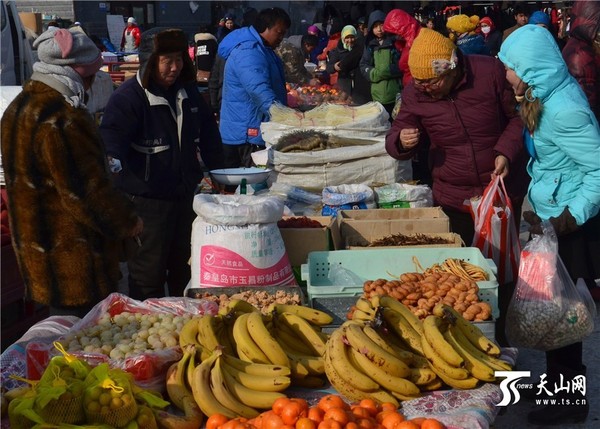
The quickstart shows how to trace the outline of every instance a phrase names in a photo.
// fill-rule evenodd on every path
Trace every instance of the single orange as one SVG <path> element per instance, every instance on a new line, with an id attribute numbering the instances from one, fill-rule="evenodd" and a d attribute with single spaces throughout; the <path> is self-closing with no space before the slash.
<path id="1" fill-rule="evenodd" d="M 395 411 L 399 408 L 393 403 L 387 402 L 385 402 L 381 404 L 381 410 L 384 411 L 388 410 Z"/>
<path id="2" fill-rule="evenodd" d="M 235 429 L 239 422 L 237 420 L 233 419 L 226 422 L 226 423 L 219 427 L 222 429 Z"/>
<path id="3" fill-rule="evenodd" d="M 356 421 L 357 425 L 362 429 L 374 429 L 377 427 L 377 423 L 375 419 L 371 418 L 358 418 Z"/>
<path id="4" fill-rule="evenodd" d="M 303 404 L 292 400 L 290 400 L 282 409 L 279 415 L 285 425 L 289 425 L 294 426 L 300 417 L 304 417 L 307 415 L 307 411 L 303 409 Z"/>
<path id="5" fill-rule="evenodd" d="M 313 406 L 308 409 L 308 412 L 307 417 L 317 423 L 317 424 L 323 421 L 324 413 L 323 409 L 322 411 L 318 406 Z"/>
<path id="6" fill-rule="evenodd" d="M 292 402 L 296 402 L 300 404 L 303 411 L 305 411 L 307 414 L 309 407 L 308 403 L 305 399 L 299 398 L 292 398 L 290 399 Z"/>
<path id="7" fill-rule="evenodd" d="M 382 411 L 378 413 L 375 417 L 376 421 L 381 424 L 383 420 L 386 416 L 390 414 L 397 413 L 397 411 L 395 410 L 382 410 Z"/>
<path id="8" fill-rule="evenodd" d="M 446 426 L 438 420 L 430 418 L 426 418 L 421 424 L 421 428 L 419 429 L 446 429 Z"/>
<path id="9" fill-rule="evenodd" d="M 395 429 L 420 429 L 419 425 L 410 421 L 403 421 L 395 425 Z"/>
<path id="10" fill-rule="evenodd" d="M 351 407 L 351 411 L 354 416 L 358 418 L 367 418 L 371 417 L 371 415 L 370 410 L 369 410 L 358 405 L 354 405 L 352 406 Z"/>
<path id="11" fill-rule="evenodd" d="M 262 429 L 280 429 L 284 425 L 283 421 L 280 416 L 279 416 L 273 411 L 269 411 L 263 414 L 262 423 Z"/>
<path id="12" fill-rule="evenodd" d="M 338 408 L 349 409 L 349 405 L 339 396 L 334 394 L 330 394 L 321 398 L 318 403 L 318 407 L 325 412 L 331 408 Z"/>
<path id="13" fill-rule="evenodd" d="M 403 415 L 396 412 L 391 412 L 382 418 L 381 425 L 386 429 L 397 429 L 397 425 L 405 421 L 405 419 Z"/>
<path id="14" fill-rule="evenodd" d="M 295 428 L 296 429 L 317 429 L 318 424 L 314 421 L 307 417 L 302 417 L 301 418 L 300 417 L 296 423 Z"/>
<path id="15" fill-rule="evenodd" d="M 218 429 L 223 425 L 229 421 L 229 418 L 221 414 L 217 413 L 218 414 L 213 414 L 207 419 L 206 424 L 206 429 Z"/>
<path id="16" fill-rule="evenodd" d="M 333 407 L 328 409 L 325 413 L 324 417 L 324 421 L 330 420 L 334 420 L 338 422 L 344 427 L 350 420 L 349 413 L 345 409 Z"/>
<path id="17" fill-rule="evenodd" d="M 379 412 L 382 410 L 381 406 L 378 402 L 371 398 L 365 398 L 360 401 L 359 405 L 363 408 L 369 410 L 371 416 L 373 417 Z"/>
<path id="18" fill-rule="evenodd" d="M 356 422 L 351 421 L 347 423 L 344 429 L 360 429 Z"/>
<path id="19" fill-rule="evenodd" d="M 334 420 L 330 419 L 331 420 L 324 420 L 318 424 L 318 425 L 317 429 L 343 429 L 343 425 L 342 425 L 338 422 Z"/>
<path id="20" fill-rule="evenodd" d="M 414 423 L 420 427 L 421 427 L 422 423 L 427 419 L 424 417 L 416 417 L 418 418 L 413 418 L 409 420 L 410 422 Z"/>
<path id="21" fill-rule="evenodd" d="M 284 408 L 291 402 L 289 398 L 285 397 L 282 397 L 275 400 L 272 406 L 272 410 L 276 415 L 281 416 L 281 413 L 283 409 Z"/>

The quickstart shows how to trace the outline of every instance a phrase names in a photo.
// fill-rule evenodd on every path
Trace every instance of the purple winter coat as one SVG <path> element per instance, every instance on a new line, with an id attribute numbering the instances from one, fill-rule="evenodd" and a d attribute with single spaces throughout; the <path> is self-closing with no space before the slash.
<path id="1" fill-rule="evenodd" d="M 386 151 L 395 159 L 410 159 L 418 149 L 407 151 L 401 148 L 399 140 L 400 131 L 405 128 L 417 128 L 428 135 L 430 140 L 429 166 L 432 173 L 434 203 L 445 208 L 468 212 L 468 207 L 462 203 L 473 196 L 480 196 L 490 181 L 496 155 L 503 154 L 509 161 L 509 174 L 505 181 L 511 200 L 521 203 L 526 192 L 529 180 L 525 169 L 527 157 L 522 138 L 523 124 L 516 110 L 513 90 L 506 80 L 504 66 L 496 58 L 485 56 L 466 56 L 458 52 L 460 66 L 463 71 L 462 79 L 446 98 L 436 100 L 418 91 L 410 84 L 402 91 L 402 106 L 386 137 Z"/>

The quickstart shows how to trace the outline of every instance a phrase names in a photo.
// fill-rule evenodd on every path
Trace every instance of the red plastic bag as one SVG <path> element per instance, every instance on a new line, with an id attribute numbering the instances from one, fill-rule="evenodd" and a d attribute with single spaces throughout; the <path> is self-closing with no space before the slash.
<path id="1" fill-rule="evenodd" d="M 482 197 L 470 200 L 472 214 L 474 221 L 475 233 L 472 246 L 480 249 L 485 257 L 493 259 L 498 269 L 498 278 L 499 284 L 516 281 L 518 273 L 519 259 L 521 249 L 518 232 L 514 220 L 514 211 L 501 177 L 497 176 L 488 186 L 485 190 Z"/>

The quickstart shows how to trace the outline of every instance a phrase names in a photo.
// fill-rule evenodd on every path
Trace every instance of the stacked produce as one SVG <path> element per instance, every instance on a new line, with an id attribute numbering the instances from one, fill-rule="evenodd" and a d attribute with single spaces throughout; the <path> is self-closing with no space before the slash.
<path id="1" fill-rule="evenodd" d="M 297 305 L 273 304 L 266 315 L 244 300 L 233 300 L 215 316 L 205 315 L 191 319 L 181 330 L 179 340 L 184 353 L 183 358 L 169 369 L 167 381 L 167 391 L 173 403 L 180 408 L 184 405 L 183 398 L 193 398 L 204 414 L 209 415 L 219 413 L 231 418 L 238 416 L 249 418 L 257 416 L 260 410 L 269 409 L 275 400 L 286 397 L 281 392 L 291 385 L 310 387 L 321 387 L 326 383 L 323 357 L 328 336 L 321 331 L 321 327 L 332 322 L 332 317 L 321 311 Z"/>
<path id="2" fill-rule="evenodd" d="M 436 419 L 420 418 L 408 419 L 398 410 L 396 405 L 391 403 L 379 403 L 372 399 L 365 399 L 349 405 L 342 397 L 332 394 L 321 397 L 317 404 L 309 407 L 307 401 L 301 398 L 284 398 L 276 400 L 270 409 L 251 419 L 241 417 L 230 419 L 220 414 L 211 415 L 206 422 L 206 429 L 252 429 L 275 428 L 311 429 L 356 429 L 360 428 L 369 429 L 444 429 L 444 425 Z"/>
<path id="3" fill-rule="evenodd" d="M 422 321 L 411 312 L 407 306 L 388 296 L 378 296 L 370 299 L 359 298 L 352 319 L 331 335 L 326 354 L 326 372 L 332 383 L 343 394 L 353 398 L 391 395 L 400 400 L 418 396 L 420 392 L 439 388 L 442 384 L 459 389 L 473 389 L 481 382 L 496 382 L 494 371 L 512 370 L 509 364 L 499 359 L 501 349 L 476 327 L 450 306 L 443 304 L 435 305 L 433 312 Z M 350 369 L 363 375 L 349 379 Z M 374 363 L 380 366 L 380 371 L 376 370 Z M 433 378 L 430 373 L 428 368 L 435 374 Z"/>
<path id="4" fill-rule="evenodd" d="M 286 86 L 288 96 L 288 100 L 291 101 L 290 105 L 300 105 L 313 106 L 325 102 L 337 104 L 347 104 L 351 103 L 350 97 L 343 91 L 329 85 L 323 84 L 316 86 L 297 86 L 287 83 Z"/>
<path id="5" fill-rule="evenodd" d="M 266 314 L 272 304 L 280 304 L 297 305 L 301 304 L 302 299 L 298 292 L 291 292 L 281 289 L 272 293 L 259 286 L 254 290 L 244 290 L 237 293 L 229 294 L 225 293 L 215 294 L 213 289 L 207 292 L 202 288 L 188 290 L 188 297 L 216 302 L 221 310 L 228 308 L 231 301 L 243 300 L 257 308 Z"/>
<path id="6" fill-rule="evenodd" d="M 372 102 L 357 106 L 349 106 L 326 103 L 322 104 L 311 110 L 303 113 L 285 106 L 275 103 L 270 107 L 271 122 L 298 127 L 302 127 L 313 128 L 317 126 L 334 126 L 352 123 L 364 118 L 378 117 L 381 112 L 381 106 L 377 103 Z"/>
<path id="7" fill-rule="evenodd" d="M 364 298 L 388 295 L 403 303 L 418 317 L 423 319 L 432 313 L 434 307 L 440 302 L 451 306 L 469 321 L 484 321 L 490 319 L 492 312 L 491 306 L 486 302 L 481 302 L 478 295 L 479 289 L 475 281 L 487 280 L 487 273 L 479 267 L 464 261 L 449 258 L 441 264 L 437 264 L 429 268 L 422 273 L 405 273 L 399 276 L 397 280 L 388 280 L 384 279 L 368 280 L 363 284 Z M 356 308 L 351 308 L 349 314 L 350 318 Z"/>

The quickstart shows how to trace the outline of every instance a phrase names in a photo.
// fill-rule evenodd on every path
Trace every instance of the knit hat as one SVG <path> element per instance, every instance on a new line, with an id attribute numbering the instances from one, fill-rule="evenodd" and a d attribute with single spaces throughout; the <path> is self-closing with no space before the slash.
<path id="1" fill-rule="evenodd" d="M 319 30 L 317 26 L 316 25 L 312 25 L 308 27 L 307 32 L 307 33 L 317 35 L 319 32 Z"/>
<path id="2" fill-rule="evenodd" d="M 458 60 L 456 52 L 456 46 L 452 42 L 437 31 L 426 28 L 422 28 L 414 41 L 409 53 L 408 63 L 411 74 L 415 79 L 423 80 L 436 78 L 448 70 L 456 68 L 458 64 Z"/>
<path id="3" fill-rule="evenodd" d="M 137 24 L 137 22 L 135 18 L 133 17 L 129 17 L 127 21 L 127 23 Z"/>
<path id="4" fill-rule="evenodd" d="M 484 17 L 480 19 L 480 24 L 484 24 L 488 26 L 493 30 L 495 27 L 495 25 L 491 18 L 487 17 Z"/>
<path id="5" fill-rule="evenodd" d="M 446 26 L 448 29 L 460 34 L 467 33 L 472 31 L 476 28 L 476 24 L 474 24 L 468 16 L 463 14 L 459 14 L 461 15 L 456 15 L 449 18 L 446 24 Z"/>
<path id="6" fill-rule="evenodd" d="M 349 50 L 349 46 L 345 43 L 345 38 L 350 35 L 356 37 L 357 33 L 357 32 L 354 26 L 350 25 L 345 25 L 347 26 L 344 26 L 341 32 L 341 40 L 344 47 L 344 48 Z"/>
<path id="7" fill-rule="evenodd" d="M 71 30 L 52 28 L 41 34 L 33 43 L 33 47 L 37 49 L 38 58 L 42 62 L 48 64 L 62 66 L 71 66 L 81 77 L 88 77 L 96 74 L 102 65 L 103 61 L 100 51 L 92 40 L 84 33 L 75 29 Z"/>
<path id="8" fill-rule="evenodd" d="M 535 11 L 535 12 L 531 14 L 529 18 L 528 23 L 533 25 L 542 24 L 549 28 L 551 25 L 550 17 L 545 13 L 541 11 Z"/>
<path id="9" fill-rule="evenodd" d="M 140 64 L 139 72 L 143 88 L 147 88 L 153 71 L 156 66 L 157 57 L 161 55 L 181 52 L 184 64 L 179 78 L 185 82 L 195 81 L 195 73 L 194 66 L 188 53 L 188 41 L 184 32 L 180 29 L 160 27 L 156 27 L 143 33 L 142 34 L 138 53 Z"/>

